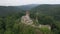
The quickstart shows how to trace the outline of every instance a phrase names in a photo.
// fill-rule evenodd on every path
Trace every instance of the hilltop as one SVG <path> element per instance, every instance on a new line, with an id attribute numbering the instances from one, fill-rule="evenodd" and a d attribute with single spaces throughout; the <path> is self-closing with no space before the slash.
<path id="1" fill-rule="evenodd" d="M 29 10 L 36 7 L 40 5 L 41 4 L 28 4 L 30 5 L 26 5 L 18 6 L 18 8 L 19 8 L 26 11 L 27 10 Z"/>
<path id="2" fill-rule="evenodd" d="M 40 5 L 36 7 L 31 9 L 32 12 L 37 12 L 50 15 L 60 15 L 59 12 L 60 12 L 59 8 L 60 10 L 60 5 L 56 4 L 58 5 L 54 5 L 45 4 L 41 5 Z"/>

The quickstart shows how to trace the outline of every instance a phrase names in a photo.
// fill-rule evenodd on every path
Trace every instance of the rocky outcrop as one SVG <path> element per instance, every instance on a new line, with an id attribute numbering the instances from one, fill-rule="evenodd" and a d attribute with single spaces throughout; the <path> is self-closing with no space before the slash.
<path id="1" fill-rule="evenodd" d="M 21 21 L 23 23 L 29 25 L 33 24 L 33 22 L 31 18 L 29 17 L 29 13 L 30 12 L 26 11 L 26 15 L 24 16 L 22 16 Z"/>
<path id="2" fill-rule="evenodd" d="M 34 24 L 33 25 L 33 20 L 29 17 L 29 13 L 26 13 L 26 15 L 21 17 L 21 23 L 28 25 L 31 25 L 32 27 L 39 28 L 49 28 L 47 29 L 51 30 L 51 26 L 49 25 L 43 25 L 39 24 L 38 26 Z"/>

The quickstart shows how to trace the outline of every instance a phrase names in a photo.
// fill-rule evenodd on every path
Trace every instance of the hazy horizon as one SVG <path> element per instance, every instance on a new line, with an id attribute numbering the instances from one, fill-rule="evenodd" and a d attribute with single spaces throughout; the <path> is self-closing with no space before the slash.
<path id="1" fill-rule="evenodd" d="M 18 6 L 31 4 L 60 4 L 60 0 L 0 0 L 0 6 Z"/>

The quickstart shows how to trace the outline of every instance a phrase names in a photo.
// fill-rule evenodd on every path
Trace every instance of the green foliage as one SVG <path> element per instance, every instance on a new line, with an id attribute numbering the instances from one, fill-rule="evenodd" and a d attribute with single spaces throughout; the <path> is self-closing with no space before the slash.
<path id="1" fill-rule="evenodd" d="M 44 30 L 45 28 L 44 29 L 42 28 L 43 29 L 35 28 L 31 26 L 27 26 L 28 25 L 22 24 L 20 23 L 20 21 L 19 21 L 20 19 L 17 19 L 20 18 L 21 15 L 19 16 L 19 14 L 15 14 L 15 15 L 14 14 L 3 18 L 2 17 L 0 18 L 0 24 L 1 26 L 0 26 L 0 32 L 1 34 L 40 34 L 40 33 L 43 34 L 43 32 L 45 32 L 45 30 Z M 47 28 L 46 31 L 49 31 L 50 32 Z M 2 26 L 1 24 L 3 24 Z M 46 34 L 48 34 L 47 32 Z M 4 26 L 3 26 L 4 25 Z M 44 34 L 45 34 L 45 33 Z"/>
<path id="2" fill-rule="evenodd" d="M 2 9 L 2 10 L 0 9 L 1 11 L 3 11 L 3 12 L 6 11 L 6 13 L 3 14 L 6 14 L 9 10 L 10 14 L 7 14 L 7 16 L 0 17 L 0 34 L 60 34 L 60 16 L 59 16 L 60 15 L 59 13 L 60 13 L 59 11 L 60 11 L 60 6 L 54 6 L 54 5 L 42 5 L 35 8 L 31 10 L 30 17 L 31 17 L 31 19 L 33 19 L 34 23 L 37 24 L 36 22 L 36 18 L 38 20 L 38 24 L 47 24 L 47 25 L 50 25 L 52 28 L 50 31 L 47 27 L 44 27 L 39 29 L 39 28 L 34 28 L 35 27 L 27 26 L 27 25 L 23 24 L 20 23 L 21 16 L 25 15 L 25 12 L 24 11 L 22 12 L 23 11 L 17 8 L 9 7 L 9 8 L 8 7 L 3 7 L 4 9 Z M 20 11 L 20 13 L 19 13 L 18 12 L 16 13 L 16 11 Z M 14 11 L 11 13 L 10 11 Z M 37 12 L 38 14 L 36 14 Z M 1 7 L 0 7 L 1 8 Z"/>

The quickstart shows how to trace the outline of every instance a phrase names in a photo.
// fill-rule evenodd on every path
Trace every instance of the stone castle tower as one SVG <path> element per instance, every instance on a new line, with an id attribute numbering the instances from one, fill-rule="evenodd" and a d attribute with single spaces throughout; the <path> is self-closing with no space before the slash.
<path id="1" fill-rule="evenodd" d="M 30 20 L 32 19 L 28 16 L 30 15 L 28 10 L 27 12 L 26 10 L 26 14 L 25 15 L 21 17 L 21 23 L 28 25 L 30 25 L 34 27 L 41 28 L 47 27 L 50 31 L 51 30 L 51 26 L 49 25 L 41 25 L 40 23 L 37 27 L 34 23 L 33 25 L 33 20 Z"/>
<path id="2" fill-rule="evenodd" d="M 29 16 L 30 15 L 28 10 L 27 12 L 26 10 L 26 12 L 25 16 L 22 16 L 21 21 L 23 23 L 29 25 L 33 24 L 33 22 Z"/>

